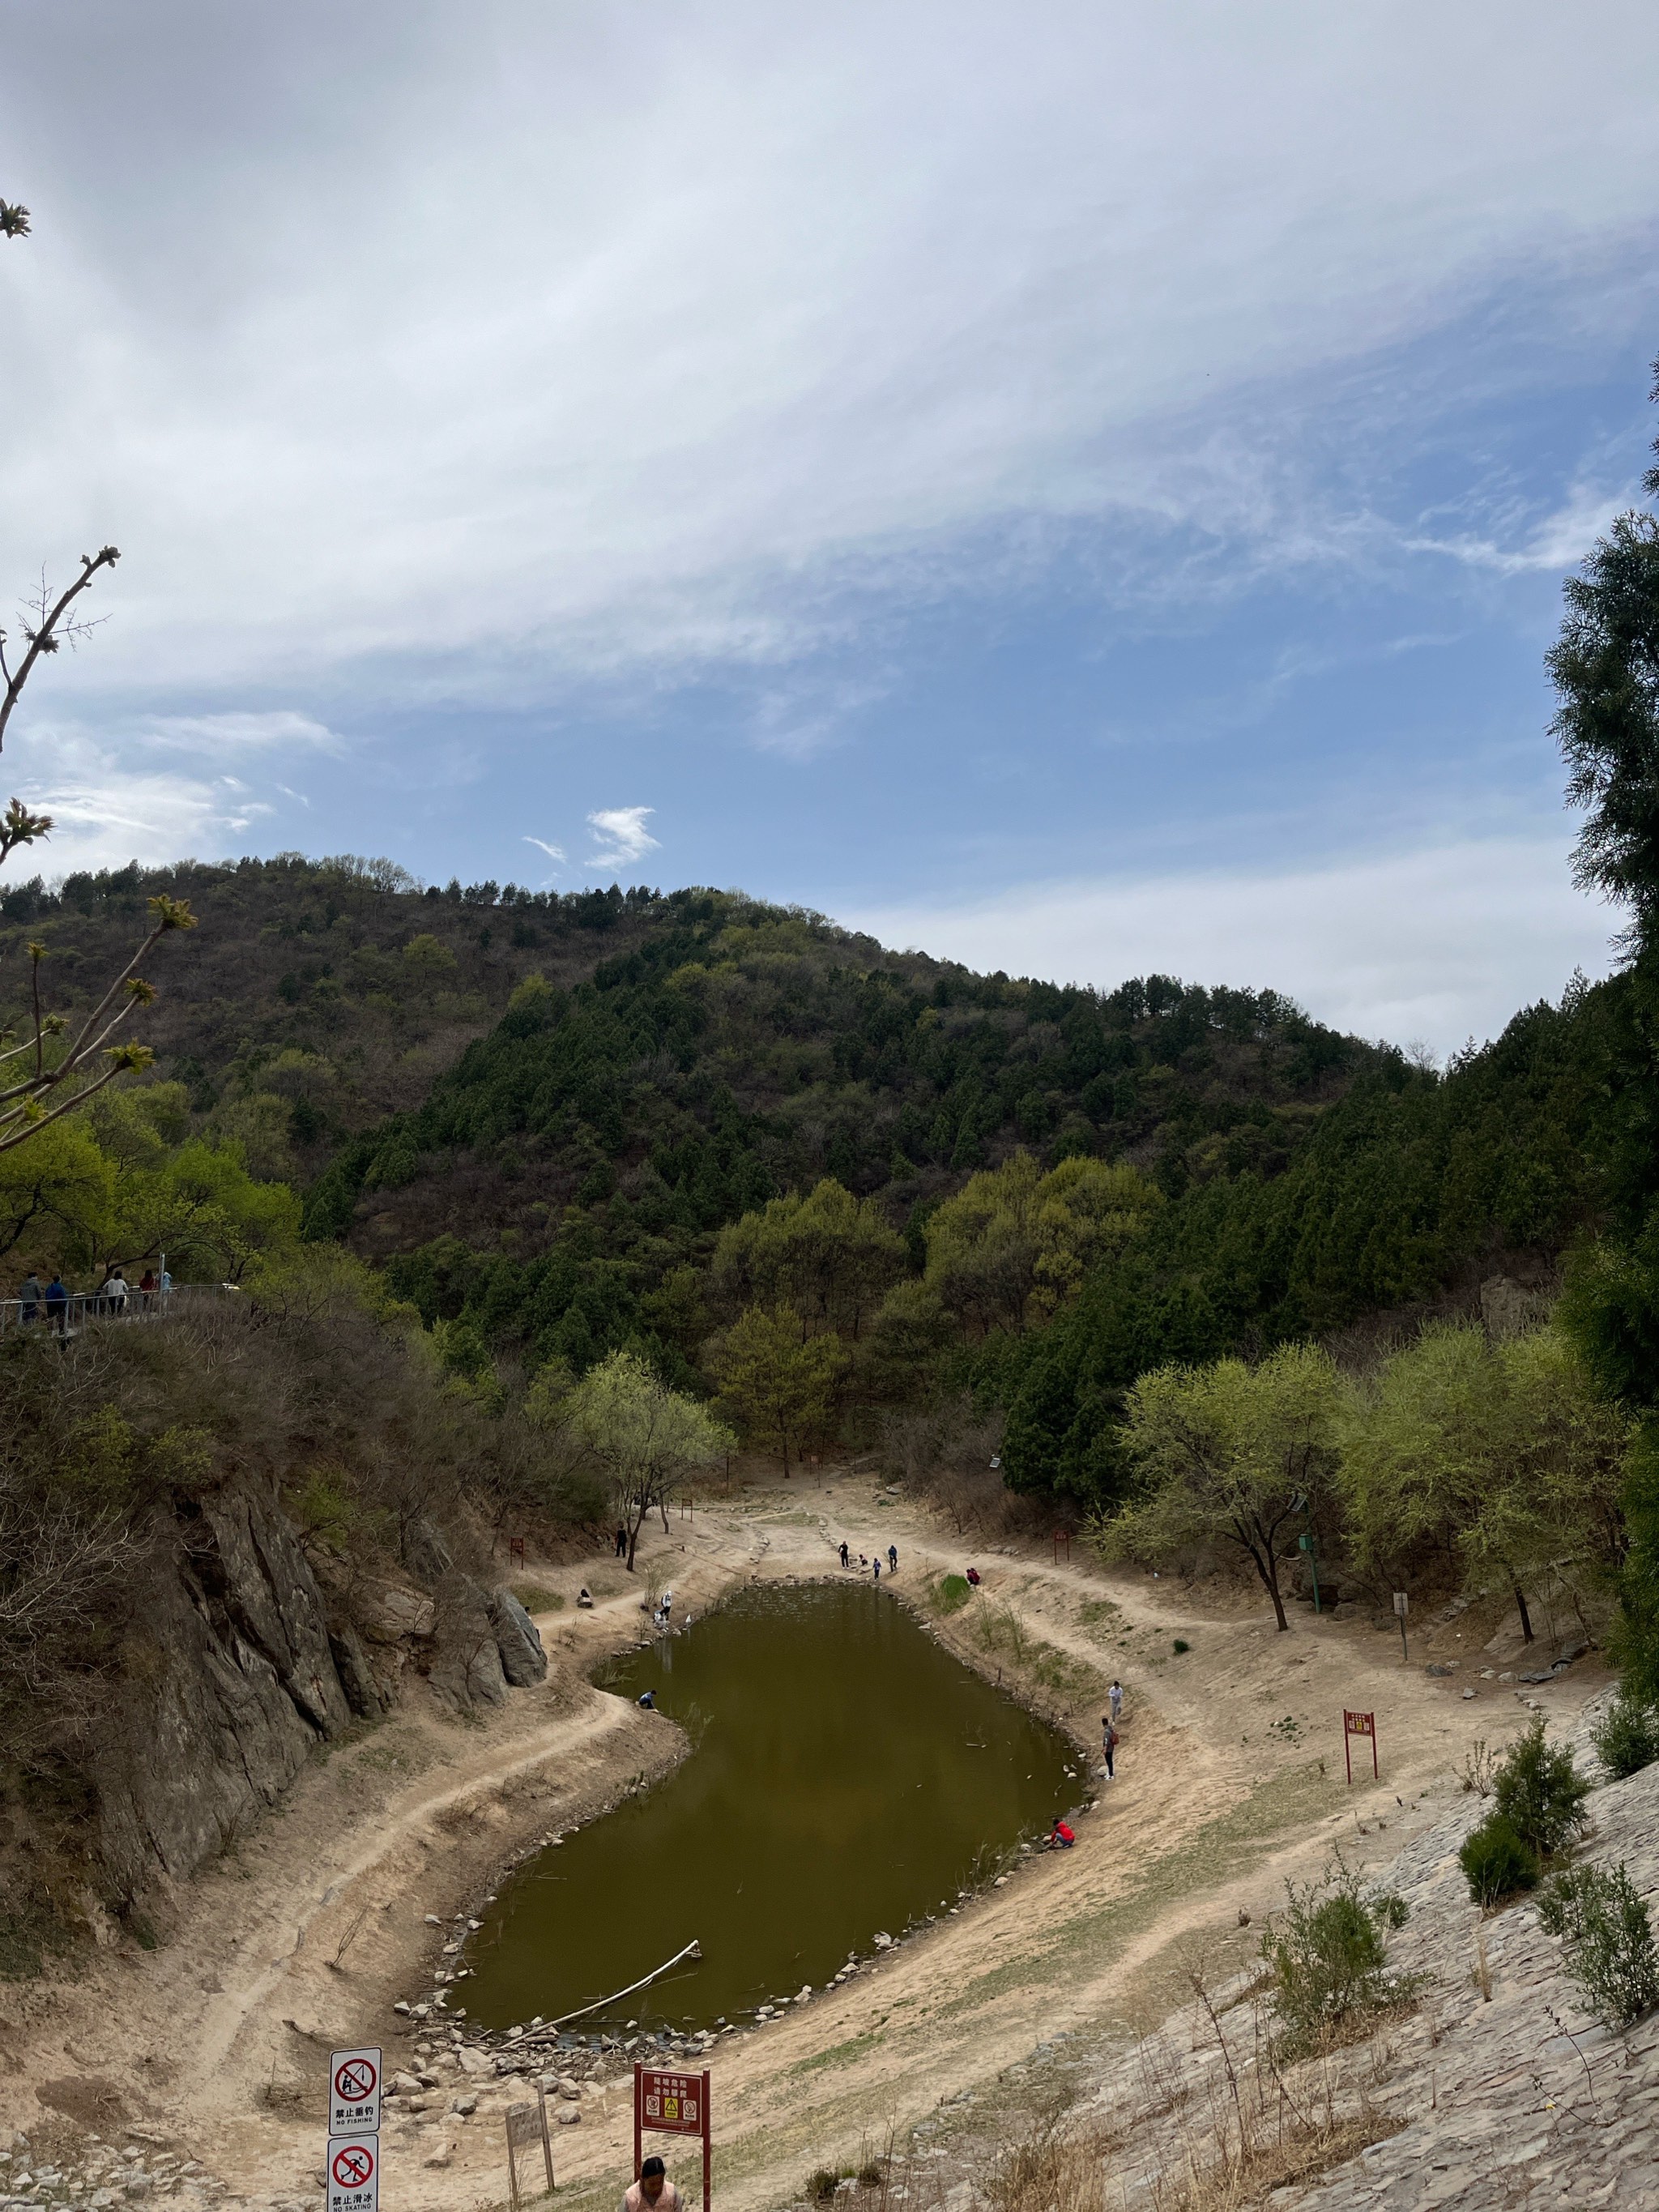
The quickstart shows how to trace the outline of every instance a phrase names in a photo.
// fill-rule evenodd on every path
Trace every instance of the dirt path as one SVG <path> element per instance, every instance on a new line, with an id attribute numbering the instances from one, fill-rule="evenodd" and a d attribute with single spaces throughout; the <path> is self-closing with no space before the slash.
<path id="1" fill-rule="evenodd" d="M 1200 1950 L 1217 1972 L 1242 1962 L 1287 1877 L 1314 1870 L 1340 1838 L 1352 1862 L 1384 1856 L 1443 1808 L 1472 1738 L 1504 1739 L 1525 1717 L 1509 1688 L 1479 1679 L 1473 1650 L 1452 1677 L 1433 1680 L 1365 1624 L 1297 1613 L 1284 1636 L 1255 1602 L 1211 1606 L 1175 1584 L 1021 1546 L 1017 1557 L 975 1553 L 918 1507 L 845 1475 L 737 1496 L 651 1537 L 641 1563 L 675 1585 L 677 1612 L 702 1611 L 736 1579 L 839 1571 L 834 1547 L 900 1551 L 896 1593 L 915 1600 L 925 1577 L 975 1561 L 985 1580 L 970 1605 L 932 1626 L 945 1641 L 1097 1742 L 1100 1687 L 1117 1672 L 1127 1696 L 1119 1771 L 1066 1855 L 1043 1856 L 852 1980 L 757 2033 L 724 2037 L 714 2052 L 720 2198 L 738 2209 L 789 2202 L 812 2166 L 843 2162 L 916 2124 L 963 2125 L 995 2106 L 1006 2069 L 1059 2039 L 1127 2039 L 1184 1996 L 1183 1962 Z M 303 1778 L 284 1812 L 179 1899 L 178 1926 L 158 1952 L 101 1955 L 82 1982 L 0 2002 L 0 2050 L 15 2066 L 0 2091 L 0 2115 L 15 2125 L 39 2122 L 38 2086 L 89 2082 L 199 2157 L 240 2197 L 313 2197 L 320 2166 L 319 2092 L 327 2045 L 374 2040 L 406 2051 L 408 2030 L 390 2003 L 424 1985 L 449 1922 L 524 1845 L 583 1816 L 679 1755 L 678 1732 L 587 1685 L 592 1661 L 638 1636 L 638 1587 L 607 1562 L 535 1574 L 565 1605 L 539 1619 L 553 1663 L 549 1681 L 485 1725 L 461 1725 L 418 1700 Z M 477 2118 L 447 2124 L 447 2166 L 429 2168 L 430 2132 L 390 2127 L 385 2142 L 387 2199 L 403 2212 L 494 2204 L 504 2195 L 499 2104 L 487 2092 Z M 613 2088 L 557 2137 L 562 2195 L 614 2194 L 629 2160 L 626 2094 Z M 1385 1780 L 1342 1783 L 1343 1706 L 1377 1711 Z M 1581 1668 L 1541 1696 L 1563 1717 L 1606 1679 Z M 599 1599 L 591 1614 L 571 1607 L 583 1579 Z"/>

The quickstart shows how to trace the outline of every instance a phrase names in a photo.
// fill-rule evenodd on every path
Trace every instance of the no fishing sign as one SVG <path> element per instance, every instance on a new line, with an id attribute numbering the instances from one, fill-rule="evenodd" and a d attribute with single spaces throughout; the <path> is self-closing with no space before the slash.
<path id="1" fill-rule="evenodd" d="M 378 2134 L 380 2124 L 382 2051 L 378 2046 L 332 2052 L 330 2063 L 330 2119 L 326 2168 L 326 2212 L 378 2212 L 380 2164 Z"/>
<path id="2" fill-rule="evenodd" d="M 379 2046 L 336 2051 L 331 2056 L 329 2135 L 378 2134 L 380 2129 L 382 2052 Z"/>

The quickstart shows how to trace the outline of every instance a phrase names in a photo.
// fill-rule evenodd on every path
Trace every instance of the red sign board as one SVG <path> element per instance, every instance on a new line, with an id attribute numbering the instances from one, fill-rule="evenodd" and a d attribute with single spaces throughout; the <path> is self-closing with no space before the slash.
<path id="1" fill-rule="evenodd" d="M 1373 1758 L 1374 1779 L 1381 1778 L 1378 1766 L 1374 1712 L 1358 1712 L 1345 1710 L 1345 1757 L 1347 1767 L 1347 1781 L 1352 1784 L 1352 1740 L 1356 1736 L 1370 1741 Z"/>
<path id="2" fill-rule="evenodd" d="M 709 2076 L 708 2071 L 689 2072 L 648 2068 L 636 2063 L 635 2069 L 635 2177 L 638 2179 L 641 2161 L 641 2134 L 646 2130 L 697 2136 L 702 2138 L 703 2166 L 703 2212 L 708 2212 L 710 2197 L 711 2136 L 709 2112 Z"/>

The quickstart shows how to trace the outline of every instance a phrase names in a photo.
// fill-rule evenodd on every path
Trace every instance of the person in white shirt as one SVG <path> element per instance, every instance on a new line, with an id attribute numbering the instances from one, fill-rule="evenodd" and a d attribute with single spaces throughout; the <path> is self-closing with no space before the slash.
<path id="1" fill-rule="evenodd" d="M 643 2161 L 640 2179 L 628 2188 L 622 2200 L 622 2212 L 683 2212 L 683 2198 L 674 2184 L 667 2179 L 663 2159 L 653 2155 Z"/>

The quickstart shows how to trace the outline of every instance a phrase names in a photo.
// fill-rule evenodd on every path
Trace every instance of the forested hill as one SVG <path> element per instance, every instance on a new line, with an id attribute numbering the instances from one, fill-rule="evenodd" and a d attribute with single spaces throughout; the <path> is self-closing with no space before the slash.
<path id="1" fill-rule="evenodd" d="M 29 943 L 46 948 L 41 975 L 47 1004 L 75 1016 L 87 1011 L 149 928 L 148 899 L 161 892 L 190 902 L 200 924 L 156 945 L 144 970 L 159 995 L 131 1030 L 156 1049 L 158 1079 L 185 1083 L 199 1125 L 242 1142 L 255 1172 L 308 1183 L 349 1135 L 422 1098 L 469 1041 L 494 1026 L 518 982 L 533 970 L 567 985 L 664 926 L 668 903 L 649 891 L 544 894 L 492 882 L 422 889 L 392 861 L 283 854 L 273 859 L 71 873 L 52 891 L 38 877 L 0 889 L 0 1012 L 15 1024 L 27 1000 Z"/>
<path id="2" fill-rule="evenodd" d="M 912 1340 L 908 1384 L 925 1392 L 945 1370 L 1012 1395 L 1010 1468 L 1018 1480 L 1088 1489 L 1108 1472 L 1096 1442 L 1124 1384 L 1146 1364 L 1323 1329 L 1432 1290 L 1462 1264 L 1500 1252 L 1553 1253 L 1599 1202 L 1593 1124 L 1605 1087 L 1605 990 L 1520 1016 L 1503 1042 L 1443 1078 L 1315 1024 L 1274 994 L 1200 990 L 1152 976 L 1105 994 L 968 973 L 885 954 L 805 918 L 708 895 L 682 901 L 673 925 L 569 991 L 528 981 L 496 1030 L 469 1048 L 422 1106 L 349 1144 L 309 1197 L 308 1233 L 346 1236 L 433 1322 L 474 1321 L 483 1343 L 582 1366 L 607 1348 L 635 1342 L 685 1380 L 732 1302 L 710 1261 L 721 1228 L 829 1177 L 902 1236 L 907 1271 L 939 1291 L 939 1330 Z M 1150 1186 L 1135 1234 L 1058 1300 L 1036 1294 L 1042 1215 L 1067 1203 L 1061 1185 L 1003 1186 L 987 1171 L 1018 1160 L 1051 1177 L 1068 1158 L 1124 1164 Z M 969 1256 L 944 1261 L 937 1230 L 958 1237 L 960 1207 L 938 1210 L 976 1175 Z M 869 1392 L 904 1388 L 890 1359 Z"/>
<path id="3" fill-rule="evenodd" d="M 203 926 L 157 948 L 144 1030 L 200 1136 L 304 1192 L 307 1236 L 349 1243 L 435 1327 L 457 1370 L 586 1368 L 610 1349 L 637 1347 L 684 1386 L 720 1387 L 727 1334 L 746 1312 L 784 1330 L 760 1363 L 796 1434 L 867 1431 L 880 1407 L 965 1388 L 1006 1404 L 1011 1479 L 1099 1497 L 1117 1485 L 1115 1421 L 1126 1387 L 1149 1365 L 1269 1346 L 1431 1294 L 1461 1271 L 1546 1261 L 1607 1205 L 1626 986 L 1605 984 L 1519 1015 L 1502 1040 L 1441 1075 L 1320 1025 L 1272 992 L 1208 991 L 1154 975 L 1103 993 L 973 974 L 725 892 L 540 895 L 487 884 L 421 890 L 390 863 L 273 861 L 70 878 L 55 896 L 26 884 L 6 895 L 0 970 L 21 984 L 24 940 L 40 940 L 70 1005 L 119 963 L 157 889 L 191 897 Z M 834 1336 L 812 1377 L 784 1373 L 788 1332 L 798 1344 Z"/>

